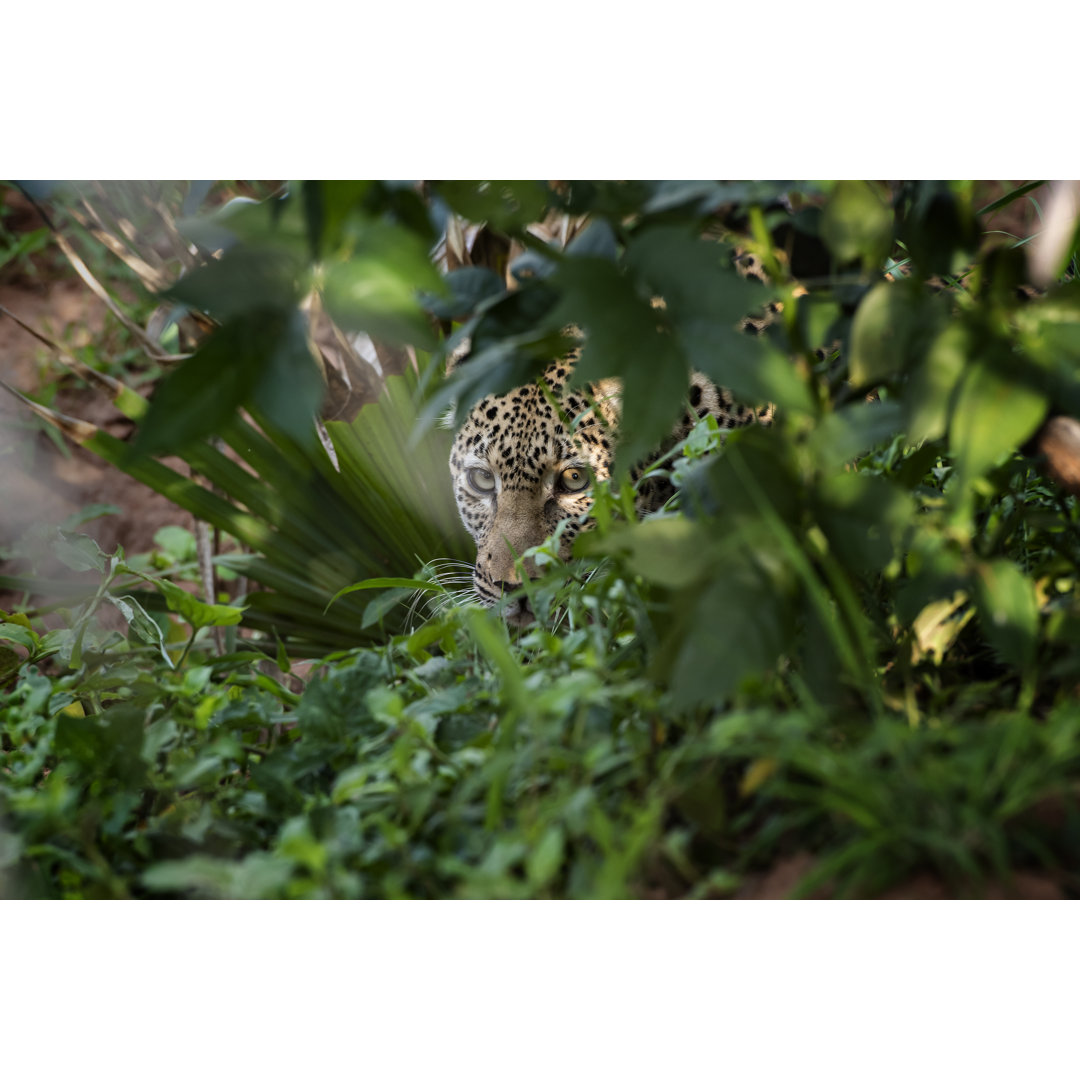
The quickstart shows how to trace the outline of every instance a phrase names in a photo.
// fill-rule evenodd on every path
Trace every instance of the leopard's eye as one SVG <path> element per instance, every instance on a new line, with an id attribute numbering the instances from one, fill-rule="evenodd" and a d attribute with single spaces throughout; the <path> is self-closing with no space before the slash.
<path id="1" fill-rule="evenodd" d="M 583 491 L 591 485 L 591 477 L 588 469 L 581 467 L 569 467 L 560 473 L 558 479 L 558 485 L 562 490 L 573 493 L 577 493 Z"/>
<path id="2" fill-rule="evenodd" d="M 492 472 L 486 469 L 476 467 L 467 470 L 466 477 L 469 484 L 474 490 L 482 494 L 489 494 L 493 492 L 495 488 L 495 478 Z"/>

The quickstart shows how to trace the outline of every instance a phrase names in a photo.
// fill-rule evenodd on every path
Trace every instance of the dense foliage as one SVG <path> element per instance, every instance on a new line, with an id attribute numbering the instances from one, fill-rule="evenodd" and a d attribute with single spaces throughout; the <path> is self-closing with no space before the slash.
<path id="1" fill-rule="evenodd" d="M 171 286 L 171 301 L 219 325 L 150 399 L 118 396 L 141 426 L 130 449 L 97 431 L 83 441 L 247 546 L 217 560 L 268 588 L 203 604 L 177 585 L 191 565 L 109 557 L 84 538 L 58 537 L 64 560 L 95 581 L 65 628 L 44 634 L 32 611 L 0 623 L 4 771 L 0 776 L 0 861 L 10 893 L 24 895 L 397 896 L 724 896 L 792 852 L 817 856 L 800 892 L 874 896 L 924 870 L 962 894 L 1036 870 L 1069 893 L 1078 889 L 1075 800 L 1080 754 L 1078 508 L 1024 454 L 1046 417 L 1080 407 L 1080 296 L 1060 254 L 1056 283 L 1032 297 L 1021 245 L 982 230 L 972 184 L 491 184 L 312 184 L 186 226 L 211 257 Z M 532 377 L 565 348 L 567 324 L 585 333 L 580 379 L 619 375 L 625 386 L 619 480 L 598 492 L 595 530 L 579 538 L 571 565 L 540 549 L 546 574 L 528 587 L 537 626 L 510 634 L 496 615 L 459 602 L 459 573 L 434 559 L 467 556 L 440 466 L 448 440 L 436 417 Z M 321 390 L 299 307 L 314 291 L 339 325 L 415 351 L 416 372 L 387 379 L 387 396 L 320 440 L 310 420 Z M 709 418 L 666 457 L 679 494 L 664 513 L 636 522 L 628 468 L 669 431 L 694 367 L 750 402 L 776 402 L 776 424 L 722 436 Z M 180 480 L 151 455 L 179 452 L 216 490 Z M 736 248 L 762 260 L 772 284 L 740 278 L 731 264 Z M 778 316 L 758 335 L 739 332 L 744 317 L 779 302 Z M 471 256 L 462 239 L 466 224 L 485 222 L 486 253 Z M 565 248 L 535 225 L 556 216 L 575 225 Z M 464 265 L 439 273 L 428 257 L 439 238 Z M 299 655 L 323 657 L 306 687 L 288 673 Z M 129 633 L 103 630 L 94 616 L 103 605 L 120 611 Z M 466 341 L 470 354 L 444 385 L 439 362 Z M 231 627 L 223 656 L 212 627 Z"/>

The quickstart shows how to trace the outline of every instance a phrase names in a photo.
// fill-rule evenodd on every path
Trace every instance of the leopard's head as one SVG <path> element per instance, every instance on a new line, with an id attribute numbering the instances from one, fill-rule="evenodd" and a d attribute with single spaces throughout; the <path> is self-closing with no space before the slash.
<path id="1" fill-rule="evenodd" d="M 579 519 L 592 507 L 594 484 L 610 477 L 614 459 L 619 385 L 614 379 L 594 384 L 585 392 L 568 388 L 574 360 L 568 359 L 551 364 L 538 383 L 519 387 L 502 396 L 487 396 L 473 408 L 456 434 L 449 461 L 456 500 L 463 522 L 478 546 L 472 582 L 480 600 L 489 606 L 521 585 L 514 558 L 547 539 L 563 520 L 571 519 L 561 535 L 560 557 L 568 559 L 574 538 L 584 527 Z M 532 619 L 523 597 L 507 606 L 506 617 L 510 623 L 526 624 Z M 536 571 L 530 558 L 522 564 L 529 575 Z"/>

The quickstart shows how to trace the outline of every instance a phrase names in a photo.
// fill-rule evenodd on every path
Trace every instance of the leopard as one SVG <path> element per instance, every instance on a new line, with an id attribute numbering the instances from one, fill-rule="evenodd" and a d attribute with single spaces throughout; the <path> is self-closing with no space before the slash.
<path id="1" fill-rule="evenodd" d="M 572 377 L 581 350 L 574 349 L 548 366 L 536 383 L 519 386 L 502 395 L 489 395 L 475 404 L 457 430 L 450 452 L 449 466 L 458 512 L 477 549 L 471 579 L 475 598 L 487 608 L 501 604 L 504 618 L 510 625 L 529 626 L 534 621 L 522 585 L 521 573 L 536 577 L 540 572 L 533 558 L 523 553 L 543 543 L 559 529 L 558 558 L 569 561 L 576 536 L 594 524 L 590 516 L 597 484 L 612 478 L 619 431 L 621 383 L 614 377 L 578 387 Z M 631 479 L 638 481 L 635 511 L 642 518 L 666 505 L 675 489 L 663 474 L 645 475 L 652 464 L 683 438 L 702 417 L 713 415 L 723 435 L 749 424 L 771 425 L 774 414 L 773 405 L 746 405 L 698 371 L 691 373 L 684 407 L 661 446 L 630 470 Z M 742 329 L 760 333 L 780 312 L 780 304 L 774 304 L 758 318 L 747 319 Z M 752 264 L 742 272 L 754 273 Z"/>

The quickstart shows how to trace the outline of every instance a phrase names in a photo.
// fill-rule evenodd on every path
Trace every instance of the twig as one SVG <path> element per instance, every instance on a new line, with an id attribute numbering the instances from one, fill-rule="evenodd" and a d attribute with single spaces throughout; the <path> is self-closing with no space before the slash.
<path id="1" fill-rule="evenodd" d="M 195 523 L 196 530 L 195 534 L 202 587 L 208 604 L 213 605 L 217 603 L 213 563 L 213 536 L 209 523 L 197 519 Z M 214 626 L 212 631 L 217 655 L 224 655 L 224 645 L 220 626 Z"/>

